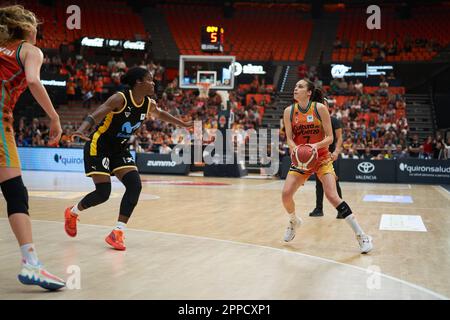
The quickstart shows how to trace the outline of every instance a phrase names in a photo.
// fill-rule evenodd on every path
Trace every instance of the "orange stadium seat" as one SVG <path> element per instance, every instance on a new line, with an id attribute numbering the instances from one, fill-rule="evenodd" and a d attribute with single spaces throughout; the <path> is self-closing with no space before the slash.
<path id="1" fill-rule="evenodd" d="M 295 10 L 290 6 L 279 5 L 267 6 L 259 4 L 240 3 L 235 5 L 235 14 L 232 20 L 224 18 L 220 7 L 204 5 L 195 7 L 183 5 L 165 4 L 161 6 L 165 13 L 172 35 L 182 55 L 188 53 L 204 54 L 200 49 L 200 31 L 202 26 L 210 24 L 223 26 L 225 30 L 225 54 L 236 55 L 238 60 L 266 60 L 271 59 L 275 60 L 298 61 L 304 60 L 308 43 L 311 37 L 312 21 L 302 21 Z"/>
<path id="2" fill-rule="evenodd" d="M 381 30 L 369 30 L 366 25 L 366 20 L 359 17 L 366 15 L 365 8 L 348 8 L 341 12 L 341 15 L 336 36 L 341 40 L 347 40 L 349 43 L 349 48 L 334 49 L 332 55 L 333 61 L 353 61 L 356 46 L 356 42 L 360 40 L 366 43 L 375 40 L 380 43 L 385 42 L 389 45 L 396 36 L 399 43 L 399 49 L 401 49 L 406 36 L 409 35 L 413 41 L 416 39 L 435 39 L 441 46 L 445 47 L 450 44 L 450 25 L 447 20 L 450 15 L 450 7 L 444 5 L 433 6 L 423 5 L 412 8 L 412 18 L 408 19 L 400 19 L 395 16 L 395 8 L 392 6 L 383 6 L 381 18 Z M 424 48 L 418 48 L 413 46 L 413 50 L 409 53 L 402 52 L 395 56 L 387 56 L 385 61 L 404 61 L 431 60 L 437 53 L 428 51 Z M 362 61 L 372 61 L 374 58 L 363 58 Z"/>
<path id="3" fill-rule="evenodd" d="M 127 5 L 126 1 L 111 1 L 103 0 L 97 1 L 83 0 L 77 1 L 77 5 L 80 6 L 83 15 L 81 21 L 81 30 L 70 30 L 66 28 L 66 20 L 68 16 L 66 12 L 66 8 L 73 3 L 68 0 L 57 1 L 55 7 L 46 6 L 41 4 L 36 0 L 23 0 L 19 2 L 31 10 L 35 12 L 37 16 L 43 23 L 40 28 L 41 30 L 42 39 L 38 39 L 37 45 L 43 48 L 58 48 L 61 43 L 65 41 L 71 42 L 84 36 L 110 38 L 124 40 L 134 40 L 136 34 L 147 35 L 143 22 L 138 15 L 133 13 L 132 9 Z M 118 24 L 117 21 L 127 21 L 127 23 L 122 23 Z M 108 8 L 107 12 L 104 8 Z"/>

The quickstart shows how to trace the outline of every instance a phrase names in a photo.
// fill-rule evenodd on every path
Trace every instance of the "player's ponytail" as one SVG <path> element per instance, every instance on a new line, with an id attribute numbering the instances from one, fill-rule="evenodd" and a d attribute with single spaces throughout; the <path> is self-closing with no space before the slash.
<path id="1" fill-rule="evenodd" d="M 310 101 L 316 101 L 314 102 L 324 103 L 324 96 L 323 92 L 320 88 L 316 88 L 313 82 L 306 78 L 303 79 L 307 84 L 308 91 L 311 91 Z"/>
<path id="2" fill-rule="evenodd" d="M 133 67 L 128 70 L 121 78 L 121 80 L 120 80 L 122 84 L 127 85 L 132 89 L 133 89 L 136 84 L 137 80 L 143 81 L 144 77 L 148 75 L 149 71 L 143 68 L 139 67 Z"/>
<path id="3" fill-rule="evenodd" d="M 324 103 L 324 95 L 321 89 L 317 88 L 314 88 L 313 92 L 311 96 L 311 101 L 315 101 L 320 103 Z"/>
<path id="4" fill-rule="evenodd" d="M 19 5 L 11 5 L 13 6 L 0 7 L 0 44 L 4 44 L 10 41 L 14 40 L 25 39 L 27 32 L 30 32 L 37 28 L 39 22 L 33 12 L 26 10 L 23 6 Z"/>

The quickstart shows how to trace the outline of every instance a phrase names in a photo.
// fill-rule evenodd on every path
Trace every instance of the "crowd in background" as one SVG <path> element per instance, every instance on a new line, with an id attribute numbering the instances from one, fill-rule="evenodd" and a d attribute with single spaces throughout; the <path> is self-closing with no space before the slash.
<path id="1" fill-rule="evenodd" d="M 95 64 L 90 63 L 83 59 L 69 59 L 63 63 L 59 57 L 51 58 L 45 57 L 43 67 L 46 72 L 68 76 L 66 91 L 70 108 L 86 108 L 86 115 L 93 108 L 105 101 L 105 85 L 111 86 L 111 92 L 125 89 L 120 83 L 120 78 L 129 67 L 122 58 L 116 59 L 112 58 L 107 65 Z M 222 104 L 222 97 L 214 90 L 210 90 L 207 97 L 201 97 L 199 90 L 180 90 L 177 77 L 167 83 L 164 78 L 165 67 L 158 63 L 142 61 L 140 65 L 131 65 L 148 69 L 153 76 L 155 84 L 155 92 L 159 92 L 158 107 L 185 121 L 202 121 L 204 133 L 204 143 L 210 143 L 214 138 L 217 127 L 217 116 Z M 248 84 L 245 88 L 239 87 L 235 90 L 229 92 L 229 102 L 234 115 L 234 123 L 230 126 L 237 132 L 260 128 L 262 122 L 261 108 L 271 107 L 271 103 L 263 99 L 259 103 L 253 98 L 247 102 L 246 97 L 247 93 L 255 93 L 272 94 L 271 90 L 259 76 L 255 76 L 252 82 Z M 181 143 L 173 134 L 175 127 L 171 124 L 155 119 L 149 119 L 130 139 L 131 149 L 142 152 L 167 152 L 175 144 Z M 26 126 L 26 118 L 21 118 L 16 129 L 16 141 L 18 146 L 46 146 L 48 138 L 48 128 L 44 120 L 34 119 Z M 70 134 L 77 129 L 83 117 L 80 117 L 80 122 L 75 123 L 67 122 L 62 119 L 63 134 L 60 143 L 60 147 L 70 147 L 75 145 L 70 141 Z M 187 136 L 183 142 L 191 144 L 192 136 Z"/>
<path id="2" fill-rule="evenodd" d="M 367 58 L 376 62 L 384 62 L 387 56 L 396 56 L 402 53 L 409 53 L 413 51 L 413 48 L 422 48 L 431 53 L 435 53 L 441 50 L 442 48 L 439 42 L 435 39 L 417 38 L 413 39 L 412 37 L 407 35 L 400 41 L 397 34 L 391 42 L 381 42 L 374 40 L 367 42 L 360 40 L 356 41 L 354 47 L 355 53 L 354 60 L 356 61 L 364 59 L 362 58 Z M 341 49 L 352 48 L 348 40 L 337 37 L 332 45 L 335 50 Z"/>
<path id="3" fill-rule="evenodd" d="M 341 157 L 356 159 L 392 159 L 410 157 L 425 159 L 449 159 L 450 139 L 446 140 L 439 133 L 420 144 L 417 135 L 411 137 L 408 132 L 408 124 L 404 111 L 406 106 L 403 95 L 389 93 L 389 80 L 396 79 L 392 73 L 387 77 L 382 76 L 377 90 L 369 94 L 364 93 L 364 85 L 359 79 L 354 82 L 343 79 L 334 79 L 324 88 L 322 81 L 318 78 L 316 68 L 303 65 L 299 65 L 298 74 L 300 78 L 307 77 L 318 87 L 324 89 L 330 108 L 330 114 L 341 121 L 344 140 Z M 110 60 L 107 65 L 92 64 L 82 59 L 69 59 L 65 63 L 57 58 L 50 59 L 46 57 L 44 63 L 45 71 L 68 75 L 67 91 L 69 107 L 78 108 L 96 106 L 105 101 L 104 90 L 105 83 L 117 90 L 121 90 L 120 78 L 126 71 L 128 67 L 122 58 Z M 211 89 L 207 97 L 201 97 L 198 90 L 180 90 L 177 78 L 164 83 L 164 67 L 150 60 L 147 64 L 143 61 L 139 66 L 148 69 L 153 75 L 160 96 L 158 100 L 158 107 L 185 121 L 193 120 L 202 121 L 204 134 L 203 140 L 205 144 L 213 142 L 218 125 L 217 116 L 222 104 L 222 96 Z M 236 143 L 248 143 L 247 130 L 260 128 L 262 124 L 261 110 L 274 106 L 264 99 L 258 102 L 253 98 L 247 102 L 246 95 L 250 93 L 274 94 L 265 84 L 264 78 L 255 76 L 253 81 L 248 85 L 229 92 L 229 102 L 235 117 L 231 127 L 237 135 Z M 176 143 L 192 143 L 192 132 L 183 139 L 173 135 L 175 127 L 169 123 L 150 118 L 130 139 L 130 148 L 140 152 L 168 153 Z M 16 141 L 18 146 L 46 146 L 48 138 L 48 128 L 44 120 L 33 119 L 30 125 L 26 125 L 26 118 L 21 118 L 16 129 Z M 70 134 L 81 124 L 62 121 L 63 133 L 59 147 L 71 147 Z M 284 131 L 281 129 L 279 150 L 283 154 L 287 154 Z M 347 96 L 345 100 L 338 104 L 335 98 L 343 95 Z"/>

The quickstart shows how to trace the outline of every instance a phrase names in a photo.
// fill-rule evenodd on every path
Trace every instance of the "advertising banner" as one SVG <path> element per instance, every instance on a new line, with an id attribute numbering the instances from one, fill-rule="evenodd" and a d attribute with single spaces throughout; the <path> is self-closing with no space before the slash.
<path id="1" fill-rule="evenodd" d="M 384 160 L 361 160 L 345 159 L 343 160 L 339 159 L 339 165 L 338 176 L 341 181 L 364 182 L 396 182 L 396 161 Z"/>
<path id="2" fill-rule="evenodd" d="M 84 168 L 83 149 L 79 148 L 49 148 L 27 147 L 19 147 L 18 151 L 21 164 L 23 170 L 59 171 L 74 172 L 84 172 Z M 134 158 L 136 158 L 135 151 L 130 152 Z"/>
<path id="3" fill-rule="evenodd" d="M 146 173 L 169 174 L 179 174 L 186 175 L 189 173 L 190 165 L 188 164 L 178 164 L 170 159 L 172 155 L 168 154 L 139 153 L 138 152 L 136 162 L 138 169 L 140 173 Z"/>
<path id="4" fill-rule="evenodd" d="M 397 181 L 404 183 L 421 183 L 444 184 L 450 184 L 450 160 L 430 160 L 408 159 L 397 161 Z"/>

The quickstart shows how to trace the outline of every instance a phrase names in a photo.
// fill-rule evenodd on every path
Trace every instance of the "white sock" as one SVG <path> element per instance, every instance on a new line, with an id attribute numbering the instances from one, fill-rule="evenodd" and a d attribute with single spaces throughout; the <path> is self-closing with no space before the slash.
<path id="1" fill-rule="evenodd" d="M 29 264 L 34 266 L 39 265 L 39 260 L 33 243 L 31 243 L 23 245 L 20 247 L 23 259 Z"/>
<path id="2" fill-rule="evenodd" d="M 116 230 L 120 230 L 124 232 L 126 231 L 126 223 L 121 222 L 117 222 L 115 229 Z"/>
<path id="3" fill-rule="evenodd" d="M 355 216 L 352 214 L 348 216 L 345 219 L 350 226 L 352 228 L 356 235 L 360 235 L 364 234 L 364 232 L 357 221 Z"/>
<path id="4" fill-rule="evenodd" d="M 296 221 L 298 217 L 296 215 L 295 211 L 291 213 L 288 213 L 290 221 Z"/>
<path id="5" fill-rule="evenodd" d="M 73 206 L 71 210 L 71 213 L 78 216 L 80 213 L 81 212 L 78 208 L 78 204 L 77 204 Z"/>

